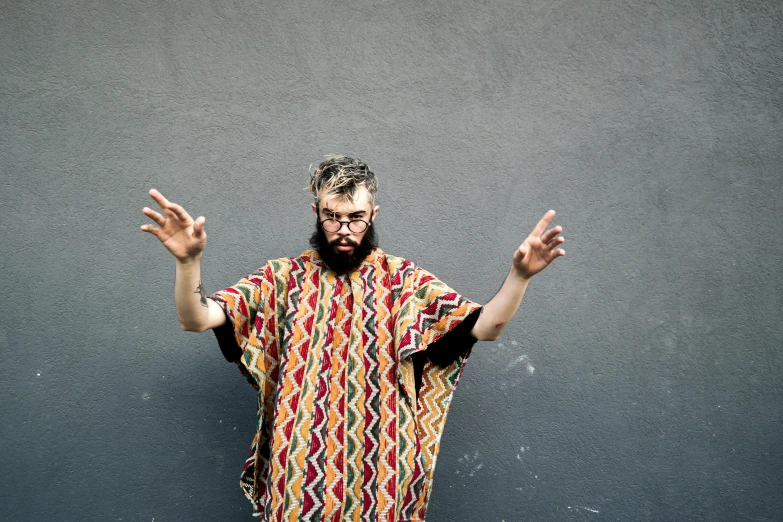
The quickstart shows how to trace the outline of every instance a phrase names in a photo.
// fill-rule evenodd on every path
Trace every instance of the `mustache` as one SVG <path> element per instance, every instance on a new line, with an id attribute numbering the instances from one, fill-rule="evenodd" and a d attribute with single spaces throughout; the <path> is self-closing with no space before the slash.
<path id="1" fill-rule="evenodd" d="M 349 238 L 341 238 L 343 239 L 338 238 L 330 242 L 330 246 L 335 246 L 339 245 L 344 246 L 349 245 L 347 246 L 358 247 L 359 243 Z"/>

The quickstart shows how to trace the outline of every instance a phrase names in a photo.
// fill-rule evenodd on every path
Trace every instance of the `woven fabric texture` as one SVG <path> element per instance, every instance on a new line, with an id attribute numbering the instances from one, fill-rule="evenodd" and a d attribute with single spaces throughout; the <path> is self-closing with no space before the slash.
<path id="1" fill-rule="evenodd" d="M 271 260 L 256 272 L 211 297 L 224 308 L 242 352 L 240 368 L 258 390 L 258 428 L 241 475 L 241 486 L 254 506 L 255 514 L 265 521 L 368 521 L 405 522 L 424 521 L 440 442 L 451 398 L 470 352 L 445 367 L 426 361 L 421 386 L 417 398 L 411 354 L 421 351 L 455 327 L 479 307 L 412 262 L 376 250 L 351 274 L 339 275 L 328 269 L 315 251 L 306 251 L 300 257 Z"/>

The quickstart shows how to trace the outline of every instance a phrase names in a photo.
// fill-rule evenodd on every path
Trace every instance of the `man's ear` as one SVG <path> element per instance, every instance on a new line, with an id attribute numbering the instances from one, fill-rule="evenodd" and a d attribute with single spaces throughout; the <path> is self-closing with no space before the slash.
<path id="1" fill-rule="evenodd" d="M 373 210 L 372 213 L 372 220 L 374 221 L 379 211 L 379 207 L 380 206 L 376 205 Z"/>
<path id="2" fill-rule="evenodd" d="M 318 210 L 316 205 L 314 204 L 316 203 L 312 203 L 311 206 L 311 207 L 315 215 L 318 216 Z"/>

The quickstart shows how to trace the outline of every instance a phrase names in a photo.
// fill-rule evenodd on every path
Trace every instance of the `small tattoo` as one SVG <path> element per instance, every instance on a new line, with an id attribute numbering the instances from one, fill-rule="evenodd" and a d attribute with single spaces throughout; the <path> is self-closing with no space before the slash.
<path id="1" fill-rule="evenodd" d="M 200 294 L 200 301 L 202 306 L 207 307 L 208 307 L 207 298 L 206 294 L 203 288 L 203 283 L 201 282 L 200 281 L 199 285 L 194 293 Z"/>

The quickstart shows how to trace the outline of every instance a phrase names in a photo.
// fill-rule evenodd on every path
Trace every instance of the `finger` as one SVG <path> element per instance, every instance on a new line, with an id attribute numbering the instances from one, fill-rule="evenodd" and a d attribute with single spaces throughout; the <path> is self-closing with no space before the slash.
<path id="1" fill-rule="evenodd" d="M 565 238 L 563 237 L 557 237 L 552 239 L 549 243 L 546 243 L 546 247 L 550 249 L 550 251 L 552 251 L 558 246 L 565 242 Z"/>
<path id="2" fill-rule="evenodd" d="M 548 243 L 556 236 L 562 232 L 562 227 L 556 226 L 549 230 L 544 233 L 541 237 L 542 242 Z"/>
<path id="3" fill-rule="evenodd" d="M 147 232 L 157 237 L 159 233 L 160 229 L 152 225 L 146 224 L 145 225 L 141 225 L 140 229 L 145 232 Z"/>
<path id="4" fill-rule="evenodd" d="M 170 202 L 157 190 L 153 188 L 149 191 L 149 195 L 155 200 L 162 209 L 166 209 Z"/>
<path id="5" fill-rule="evenodd" d="M 537 224 L 533 230 L 531 234 L 537 237 L 542 235 L 544 231 L 555 215 L 555 210 L 548 210 Z"/>
<path id="6" fill-rule="evenodd" d="M 192 217 L 188 214 L 182 206 L 175 203 L 168 203 L 167 209 L 171 211 L 181 222 L 191 222 L 193 221 Z"/>
<path id="7" fill-rule="evenodd" d="M 162 226 L 166 222 L 166 218 L 159 213 L 147 207 L 143 207 L 142 211 L 146 216 L 153 220 L 157 224 Z"/>
<path id="8" fill-rule="evenodd" d="M 204 235 L 204 231 L 205 217 L 200 215 L 194 222 L 194 237 L 199 238 L 197 239 L 202 239 Z"/>

